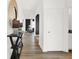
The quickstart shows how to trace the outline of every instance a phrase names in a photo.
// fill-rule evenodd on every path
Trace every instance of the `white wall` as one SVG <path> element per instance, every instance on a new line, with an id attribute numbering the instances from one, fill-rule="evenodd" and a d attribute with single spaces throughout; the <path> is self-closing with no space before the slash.
<path id="1" fill-rule="evenodd" d="M 72 30 L 72 0 L 67 0 L 67 5 L 69 18 L 68 24 L 69 22 L 69 29 Z"/>
<path id="2" fill-rule="evenodd" d="M 44 38 L 44 34 L 43 36 L 44 32 L 44 28 L 43 15 L 43 0 L 39 0 L 39 4 L 37 5 L 40 5 L 36 8 L 35 12 L 36 11 L 34 18 L 35 18 L 37 14 L 39 14 L 39 45 L 41 48 L 43 52 L 43 46 L 44 40 L 43 42 Z M 35 19 L 35 20 L 36 20 L 37 19 Z"/>
<path id="3" fill-rule="evenodd" d="M 10 59 L 11 53 L 12 55 L 12 50 L 10 49 L 11 47 L 11 43 L 9 38 L 7 38 L 7 51 L 8 51 L 7 55 L 7 59 Z M 10 25 L 8 21 L 7 22 L 7 35 L 12 33 L 13 31 L 13 30 Z"/>
<path id="4" fill-rule="evenodd" d="M 67 2 L 68 14 L 69 18 L 67 19 L 69 20 L 68 23 L 69 23 L 68 27 L 71 31 L 72 29 L 72 0 L 67 0 Z M 69 34 L 68 37 L 68 45 L 69 49 L 72 49 L 72 34 Z"/>
<path id="5" fill-rule="evenodd" d="M 39 1 L 41 0 L 16 0 L 19 1 L 21 3 L 22 9 L 23 9 L 27 10 L 25 9 L 30 10 L 34 10 L 35 9 L 36 10 L 39 4 Z"/>
<path id="6" fill-rule="evenodd" d="M 10 50 L 11 44 L 9 38 L 7 38 L 7 51 L 8 51 L 7 55 L 7 59 L 11 59 L 10 58 L 12 52 L 11 48 Z M 7 35 L 13 32 L 13 30 L 10 25 L 9 22 L 9 17 L 7 20 Z M 9 8 L 9 4 L 10 0 L 8 0 L 8 6 Z"/>

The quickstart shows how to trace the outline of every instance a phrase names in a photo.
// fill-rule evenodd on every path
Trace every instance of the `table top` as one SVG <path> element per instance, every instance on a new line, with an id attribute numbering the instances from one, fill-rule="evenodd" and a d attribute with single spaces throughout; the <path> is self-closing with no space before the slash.
<path id="1" fill-rule="evenodd" d="M 7 35 L 7 37 L 22 37 L 23 33 L 21 32 L 20 32 L 16 34 L 14 33 Z"/>

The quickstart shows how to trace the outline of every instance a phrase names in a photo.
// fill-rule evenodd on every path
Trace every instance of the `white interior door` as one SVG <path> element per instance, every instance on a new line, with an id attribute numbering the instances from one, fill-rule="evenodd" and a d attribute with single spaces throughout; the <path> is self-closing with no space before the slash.
<path id="1" fill-rule="evenodd" d="M 45 16 L 47 19 L 47 39 L 48 47 L 48 51 L 63 51 L 67 52 L 68 50 L 68 42 L 67 41 L 68 39 L 66 34 L 67 34 L 66 26 L 67 27 L 66 25 L 65 27 L 65 23 L 67 22 L 64 21 L 66 17 L 65 18 L 66 14 L 65 16 L 65 10 L 63 9 L 46 9 L 45 14 L 46 12 Z"/>

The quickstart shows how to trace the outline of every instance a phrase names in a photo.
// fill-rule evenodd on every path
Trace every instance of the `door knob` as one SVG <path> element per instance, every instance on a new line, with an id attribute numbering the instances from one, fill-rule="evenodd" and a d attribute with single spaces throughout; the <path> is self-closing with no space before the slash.
<path id="1" fill-rule="evenodd" d="M 50 33 L 50 31 L 47 32 Z"/>

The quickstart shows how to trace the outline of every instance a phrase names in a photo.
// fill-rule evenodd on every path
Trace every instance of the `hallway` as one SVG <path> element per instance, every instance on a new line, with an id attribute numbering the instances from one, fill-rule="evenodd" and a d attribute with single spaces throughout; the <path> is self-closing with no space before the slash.
<path id="1" fill-rule="evenodd" d="M 23 37 L 23 41 L 24 45 L 22 51 L 20 58 L 21 59 L 72 59 L 72 57 L 71 53 L 59 52 L 47 52 L 43 53 L 40 48 L 38 44 L 38 42 L 35 38 L 34 40 L 33 34 L 29 33 L 25 32 L 27 33 L 24 33 Z"/>

